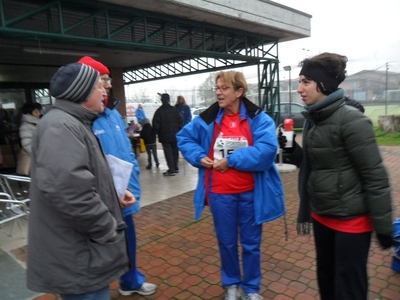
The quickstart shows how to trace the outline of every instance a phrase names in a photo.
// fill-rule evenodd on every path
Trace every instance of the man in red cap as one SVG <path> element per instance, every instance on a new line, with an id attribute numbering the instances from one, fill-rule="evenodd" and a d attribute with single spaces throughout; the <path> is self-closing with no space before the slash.
<path id="1" fill-rule="evenodd" d="M 135 197 L 136 201 L 134 205 L 123 209 L 123 216 L 124 220 L 127 225 L 127 235 L 128 245 L 131 262 L 131 269 L 120 278 L 120 293 L 125 296 L 137 293 L 141 295 L 149 295 L 155 293 L 157 286 L 151 283 L 145 282 L 145 276 L 136 268 L 136 236 L 133 218 L 133 214 L 137 213 L 140 209 L 140 201 L 141 189 L 139 179 L 140 168 L 132 149 L 131 143 L 125 131 L 125 125 L 119 112 L 114 108 L 119 104 L 114 101 L 116 99 L 109 96 L 104 103 L 105 110 L 99 114 L 99 118 L 93 123 L 93 131 L 100 141 L 102 147 L 105 154 L 110 154 L 118 158 L 133 164 L 133 168 L 129 182 L 128 187 Z M 112 87 L 109 69 L 103 64 L 86 55 L 77 62 L 90 66 L 99 72 L 104 87 L 108 92 Z"/>

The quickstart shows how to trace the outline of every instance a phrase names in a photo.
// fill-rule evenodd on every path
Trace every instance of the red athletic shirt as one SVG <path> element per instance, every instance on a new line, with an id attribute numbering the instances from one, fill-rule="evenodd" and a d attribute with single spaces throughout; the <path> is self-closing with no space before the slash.
<path id="1" fill-rule="evenodd" d="M 372 224 L 370 218 L 366 215 L 346 220 L 342 220 L 331 218 L 319 216 L 312 212 L 311 215 L 314 219 L 325 226 L 337 231 L 348 233 L 364 233 L 369 232 L 373 230 Z"/>
<path id="2" fill-rule="evenodd" d="M 239 112 L 233 115 L 229 115 L 225 114 L 222 120 L 220 131 L 211 150 L 213 153 L 213 157 L 215 161 L 223 158 L 237 150 L 252 145 L 252 138 L 247 120 L 240 121 Z M 223 173 L 213 170 L 212 175 L 212 183 L 211 190 L 213 193 L 226 194 L 230 194 L 246 192 L 254 189 L 254 180 L 252 172 L 247 172 L 239 171 L 230 167 L 226 172 Z"/>

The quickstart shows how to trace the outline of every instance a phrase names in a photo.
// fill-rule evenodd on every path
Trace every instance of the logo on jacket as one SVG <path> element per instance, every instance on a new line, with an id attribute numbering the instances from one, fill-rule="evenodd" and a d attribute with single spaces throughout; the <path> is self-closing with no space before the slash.
<path id="1" fill-rule="evenodd" d="M 98 129 L 100 130 L 95 130 L 94 133 L 96 135 L 104 134 L 105 132 L 105 130 L 103 129 Z"/>

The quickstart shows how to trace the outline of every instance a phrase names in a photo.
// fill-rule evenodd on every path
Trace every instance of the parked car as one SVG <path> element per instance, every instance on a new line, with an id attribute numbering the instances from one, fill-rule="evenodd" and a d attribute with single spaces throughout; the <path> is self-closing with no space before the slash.
<path id="1" fill-rule="evenodd" d="M 209 107 L 198 107 L 191 109 L 192 116 L 192 120 L 208 108 Z"/>
<path id="2" fill-rule="evenodd" d="M 303 115 L 300 113 L 305 110 L 303 105 L 297 103 L 281 102 L 280 105 L 280 119 L 278 123 L 278 124 L 282 124 L 284 119 L 288 118 L 292 118 L 294 122 L 293 128 L 303 128 L 304 119 L 305 119 Z M 291 113 L 289 116 L 289 105 L 291 105 Z M 275 108 L 275 113 L 279 112 L 278 111 L 278 107 Z"/>

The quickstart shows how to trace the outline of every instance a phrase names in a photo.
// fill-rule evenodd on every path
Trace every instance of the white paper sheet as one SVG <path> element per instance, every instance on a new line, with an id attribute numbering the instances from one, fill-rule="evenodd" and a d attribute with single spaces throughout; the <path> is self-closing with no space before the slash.
<path id="1" fill-rule="evenodd" d="M 116 191 L 119 197 L 125 198 L 124 197 L 125 193 L 128 186 L 129 180 L 132 172 L 133 164 L 120 159 L 112 155 L 108 154 L 109 155 L 106 155 L 107 160 L 110 167 L 113 178 Z"/>

